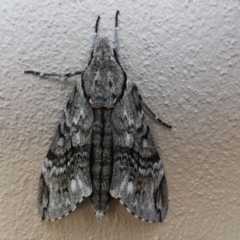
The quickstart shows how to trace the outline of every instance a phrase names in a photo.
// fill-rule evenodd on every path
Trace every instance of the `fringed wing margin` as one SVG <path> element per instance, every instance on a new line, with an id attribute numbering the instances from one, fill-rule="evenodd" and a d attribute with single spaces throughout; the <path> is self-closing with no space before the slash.
<path id="1" fill-rule="evenodd" d="M 137 86 L 128 81 L 127 86 L 122 99 L 118 102 L 113 110 L 112 116 L 114 160 L 113 167 L 113 173 L 110 190 L 111 196 L 120 200 L 127 208 L 130 213 L 143 220 L 151 222 L 161 222 L 165 218 L 168 207 L 168 193 L 166 180 L 163 166 L 158 153 L 154 144 L 152 136 L 144 115 L 141 104 L 141 97 L 138 93 Z"/>
<path id="2" fill-rule="evenodd" d="M 57 131 L 49 151 L 46 157 L 39 182 L 38 195 L 38 211 L 43 220 L 55 220 L 67 215 L 75 209 L 76 205 L 82 201 L 83 197 L 87 197 L 92 193 L 92 189 L 90 175 L 90 158 L 91 138 L 93 119 L 93 113 L 84 95 L 80 82 L 74 88 L 67 103 L 62 119 L 58 125 Z"/>

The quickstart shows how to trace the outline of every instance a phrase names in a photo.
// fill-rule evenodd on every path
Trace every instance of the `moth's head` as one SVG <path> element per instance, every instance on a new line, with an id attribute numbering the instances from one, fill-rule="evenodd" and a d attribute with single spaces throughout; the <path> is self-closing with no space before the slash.
<path id="1" fill-rule="evenodd" d="M 113 52 L 110 45 L 109 40 L 107 37 L 104 37 L 100 38 L 100 36 L 97 40 L 93 53 L 93 58 L 100 60 L 103 60 L 101 61 L 108 59 L 112 56 L 113 56 Z"/>

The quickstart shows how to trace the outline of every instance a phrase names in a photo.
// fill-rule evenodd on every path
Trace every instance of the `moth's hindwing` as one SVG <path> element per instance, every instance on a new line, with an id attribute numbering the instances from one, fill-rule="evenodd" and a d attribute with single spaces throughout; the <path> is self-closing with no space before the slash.
<path id="1" fill-rule="evenodd" d="M 38 207 L 39 213 L 44 220 L 55 220 L 67 215 L 70 212 L 74 210 L 77 204 L 92 193 L 92 189 L 90 175 L 90 153 L 93 117 L 93 112 L 83 93 L 81 82 L 80 80 L 79 82 L 74 88 L 68 101 L 66 109 L 58 126 L 57 131 L 45 161 L 39 181 L 38 198 Z"/>
<path id="2" fill-rule="evenodd" d="M 137 217 L 147 221 L 154 222 L 163 221 L 166 215 L 168 207 L 168 193 L 166 180 L 162 163 L 155 147 L 151 133 L 143 112 L 141 102 L 141 97 L 138 93 L 137 86 L 127 80 L 127 86 L 122 99 L 118 102 L 113 110 L 112 115 L 113 143 L 113 156 L 114 154 L 113 172 L 110 190 L 110 194 L 115 198 L 120 199 L 121 203 L 125 205 L 130 212 Z"/>

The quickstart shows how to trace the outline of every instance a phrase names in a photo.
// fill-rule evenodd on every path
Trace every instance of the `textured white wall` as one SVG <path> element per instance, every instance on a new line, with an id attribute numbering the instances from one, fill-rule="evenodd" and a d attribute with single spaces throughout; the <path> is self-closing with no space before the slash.
<path id="1" fill-rule="evenodd" d="M 240 4 L 238 0 L 182 1 L 176 0 L 126 1 L 104 0 L 100 1 L 72 0 L 46 1 L 28 0 L 2 0 L 0 8 L 0 110 L 0 187 L 0 239 L 162 239 L 175 240 L 182 239 L 227 240 L 240 239 L 240 113 L 239 109 L 240 105 Z M 113 38 L 114 17 L 116 9 L 120 10 L 119 22 L 122 60 L 122 64 L 128 75 L 139 87 L 143 97 L 152 109 L 166 121 L 173 125 L 173 129 L 169 130 L 151 121 L 155 139 L 165 166 L 169 188 L 170 202 L 169 212 L 164 223 L 150 224 L 136 219 L 117 201 L 112 201 L 103 222 L 97 223 L 89 200 L 84 201 L 77 209 L 67 217 L 53 223 L 41 222 L 37 214 L 36 201 L 38 179 L 45 155 L 48 149 L 58 121 L 72 87 L 68 84 L 62 92 L 60 82 L 24 75 L 23 71 L 28 69 L 41 70 L 48 72 L 66 72 L 84 69 L 87 62 L 87 54 L 93 34 L 93 29 L 97 15 L 101 15 L 100 34 Z"/>

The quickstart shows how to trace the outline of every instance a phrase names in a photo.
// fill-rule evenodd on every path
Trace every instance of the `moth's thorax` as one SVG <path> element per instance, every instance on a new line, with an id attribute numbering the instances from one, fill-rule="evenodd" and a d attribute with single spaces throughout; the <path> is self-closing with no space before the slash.
<path id="1" fill-rule="evenodd" d="M 114 108 L 115 104 L 123 92 L 123 88 L 125 80 L 124 72 L 121 67 L 116 61 L 113 55 L 113 51 L 110 46 L 109 42 L 107 38 L 100 38 L 97 42 L 96 46 L 94 50 L 93 55 L 88 66 L 83 73 L 82 80 L 84 91 L 89 103 L 92 108 L 102 108 L 100 107 L 109 108 Z"/>

